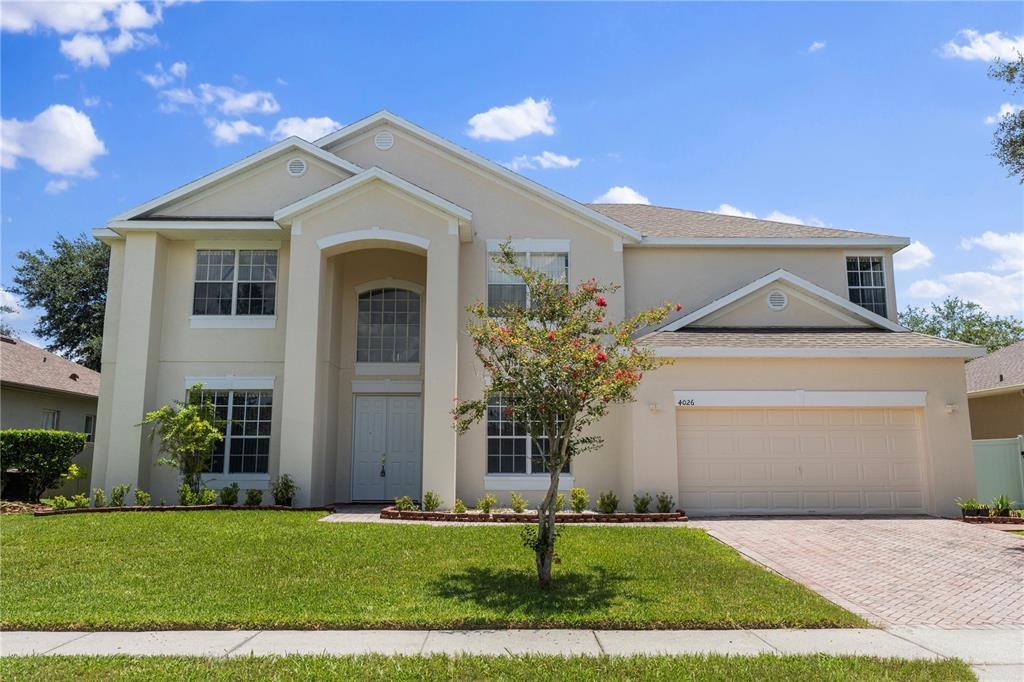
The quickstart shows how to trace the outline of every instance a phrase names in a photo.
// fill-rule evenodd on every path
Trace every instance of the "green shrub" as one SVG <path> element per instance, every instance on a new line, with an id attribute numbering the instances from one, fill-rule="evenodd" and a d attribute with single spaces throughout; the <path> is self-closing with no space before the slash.
<path id="1" fill-rule="evenodd" d="M 513 490 L 510 494 L 510 506 L 513 512 L 519 514 L 525 511 L 527 504 L 526 500 L 516 492 Z"/>
<path id="2" fill-rule="evenodd" d="M 976 499 L 972 497 L 965 499 L 957 497 L 955 501 L 960 509 L 966 511 L 979 509 L 983 506 Z"/>
<path id="3" fill-rule="evenodd" d="M 131 490 L 131 484 L 120 484 L 112 487 L 110 501 L 110 506 L 117 507 L 123 507 L 125 503 L 126 494 Z"/>
<path id="4" fill-rule="evenodd" d="M 609 491 L 599 495 L 597 503 L 597 510 L 604 514 L 611 514 L 616 512 L 619 504 L 619 500 L 613 491 Z"/>
<path id="5" fill-rule="evenodd" d="M 442 500 L 438 494 L 435 491 L 429 490 L 424 493 L 422 504 L 423 511 L 431 512 L 435 511 L 441 506 Z"/>
<path id="6" fill-rule="evenodd" d="M 658 512 L 663 513 L 669 513 L 673 511 L 674 504 L 674 500 L 673 496 L 666 492 L 660 492 L 656 498 L 656 507 Z"/>
<path id="7" fill-rule="evenodd" d="M 180 505 L 185 506 L 190 506 L 196 503 L 196 496 L 193 492 L 189 484 L 184 481 L 177 490 Z"/>
<path id="8" fill-rule="evenodd" d="M 1004 494 L 1002 494 L 992 500 L 990 507 L 990 509 L 996 512 L 996 515 L 1008 516 L 1010 510 L 1013 506 L 1013 502 Z"/>
<path id="9" fill-rule="evenodd" d="M 464 514 L 467 510 L 465 505 L 462 500 L 457 498 L 452 508 L 452 512 L 458 514 Z"/>
<path id="10" fill-rule="evenodd" d="M 31 501 L 37 501 L 45 490 L 55 487 L 68 472 L 73 460 L 85 447 L 85 434 L 38 429 L 8 429 L 0 431 L 0 456 L 3 460 L 3 465 L 0 469 L 0 486 L 6 485 L 8 470 L 20 471 L 26 485 L 26 489 Z"/>
<path id="11" fill-rule="evenodd" d="M 84 508 L 88 507 L 90 501 L 88 496 L 84 493 L 80 493 L 75 495 L 71 499 L 72 505 L 76 508 Z"/>
<path id="12" fill-rule="evenodd" d="M 1010 509 L 1010 517 L 1020 518 L 1024 518 L 1024 509 Z"/>
<path id="13" fill-rule="evenodd" d="M 150 493 L 148 493 L 140 489 L 136 489 L 134 494 L 135 500 L 135 504 L 138 506 L 148 506 L 150 503 L 151 497 Z"/>
<path id="14" fill-rule="evenodd" d="M 232 482 L 231 484 L 221 489 L 220 494 L 220 499 L 222 504 L 230 506 L 237 505 L 240 487 L 237 482 Z"/>
<path id="15" fill-rule="evenodd" d="M 205 487 L 200 490 L 198 497 L 197 504 L 207 506 L 217 504 L 218 491 Z"/>
<path id="16" fill-rule="evenodd" d="M 53 498 L 46 501 L 52 509 L 57 510 L 61 510 L 66 509 L 72 504 L 69 500 L 63 496 L 57 496 Z"/>
<path id="17" fill-rule="evenodd" d="M 481 512 L 485 514 L 490 514 L 497 501 L 496 497 L 492 494 L 488 492 L 484 497 L 478 498 L 477 505 Z"/>
<path id="18" fill-rule="evenodd" d="M 245 505 L 251 507 L 260 506 L 262 503 L 263 495 L 263 491 L 259 489 L 248 489 L 246 492 L 245 501 Z"/>
<path id="19" fill-rule="evenodd" d="M 566 507 L 566 502 L 564 494 L 559 492 L 556 496 L 555 503 L 555 508 L 556 512 L 563 512 Z"/>
<path id="20" fill-rule="evenodd" d="M 297 488 L 293 478 L 287 474 L 282 474 L 272 482 L 271 489 L 275 504 L 281 506 L 291 506 Z"/>
<path id="21" fill-rule="evenodd" d="M 648 513 L 652 499 L 651 495 L 645 492 L 643 495 L 633 494 L 634 511 L 637 513 Z"/>
<path id="22" fill-rule="evenodd" d="M 394 506 L 397 511 L 410 511 L 414 510 L 415 506 L 411 497 L 407 496 L 395 497 Z"/>
<path id="23" fill-rule="evenodd" d="M 107 499 L 104 490 L 101 488 L 95 488 L 93 492 L 93 506 L 97 508 L 107 507 Z"/>
<path id="24" fill-rule="evenodd" d="M 581 513 L 586 510 L 589 504 L 589 497 L 584 488 L 578 487 L 571 488 L 570 494 L 571 504 L 573 512 L 577 513 Z"/>

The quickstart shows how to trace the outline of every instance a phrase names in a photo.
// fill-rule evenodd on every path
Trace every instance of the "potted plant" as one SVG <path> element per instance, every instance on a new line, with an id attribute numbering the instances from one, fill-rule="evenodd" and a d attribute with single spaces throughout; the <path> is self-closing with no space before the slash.
<path id="1" fill-rule="evenodd" d="M 1010 510 L 1014 503 L 1004 494 L 993 499 L 991 503 L 991 507 L 995 512 L 994 516 L 1005 517 L 1010 517 Z"/>
<path id="2" fill-rule="evenodd" d="M 272 496 L 276 505 L 283 506 L 292 506 L 293 498 L 297 489 L 291 476 L 287 474 L 283 474 L 274 480 L 271 487 Z"/>
<path id="3" fill-rule="evenodd" d="M 963 519 L 970 516 L 976 516 L 978 510 L 981 506 L 979 502 L 974 498 L 972 497 L 965 500 L 958 498 L 955 500 L 961 511 Z"/>

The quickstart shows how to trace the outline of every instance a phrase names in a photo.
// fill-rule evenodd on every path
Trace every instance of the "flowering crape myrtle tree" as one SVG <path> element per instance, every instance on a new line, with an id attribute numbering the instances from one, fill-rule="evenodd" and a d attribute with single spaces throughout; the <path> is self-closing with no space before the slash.
<path id="1" fill-rule="evenodd" d="M 538 512 L 537 527 L 524 533 L 524 541 L 535 553 L 539 584 L 544 589 L 552 583 L 552 565 L 555 560 L 555 510 L 560 474 L 572 459 L 601 445 L 602 438 L 585 432 L 607 413 L 609 404 L 632 401 L 643 372 L 657 367 L 661 362 L 633 341 L 634 332 L 663 320 L 672 307 L 668 304 L 617 323 L 606 318 L 607 294 L 618 289 L 616 285 L 598 285 L 593 279 L 570 289 L 565 282 L 520 265 L 507 242 L 494 260 L 502 271 L 525 281 L 528 293 L 527 306 L 508 305 L 490 317 L 486 305 L 479 301 L 468 309 L 475 319 L 466 326 L 477 356 L 488 377 L 481 399 L 458 401 L 453 412 L 456 431 L 461 434 L 486 414 L 490 397 L 505 397 L 505 418 L 526 425 L 542 467 L 551 480 Z"/>

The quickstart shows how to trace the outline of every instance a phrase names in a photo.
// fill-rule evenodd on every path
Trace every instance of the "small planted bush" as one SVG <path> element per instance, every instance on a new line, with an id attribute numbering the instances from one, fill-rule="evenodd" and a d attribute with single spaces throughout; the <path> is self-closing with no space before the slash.
<path id="1" fill-rule="evenodd" d="M 93 506 L 97 508 L 106 507 L 107 505 L 107 499 L 104 490 L 101 488 L 95 488 L 93 492 Z"/>
<path id="2" fill-rule="evenodd" d="M 462 500 L 457 498 L 452 508 L 452 512 L 456 514 L 464 514 L 467 510 L 465 505 Z"/>
<path id="3" fill-rule="evenodd" d="M 415 509 L 415 505 L 411 497 L 407 496 L 396 497 L 394 505 L 396 510 L 401 511 L 412 511 Z"/>
<path id="4" fill-rule="evenodd" d="M 556 512 L 563 512 L 566 507 L 566 502 L 565 497 L 563 493 L 557 493 L 555 503 L 555 508 Z"/>
<path id="5" fill-rule="evenodd" d="M 441 505 L 442 500 L 435 491 L 429 490 L 424 493 L 422 503 L 423 510 L 429 512 L 435 512 Z"/>
<path id="6" fill-rule="evenodd" d="M 641 495 L 635 494 L 633 496 L 634 510 L 637 513 L 648 513 L 652 500 L 651 494 L 645 493 Z"/>
<path id="7" fill-rule="evenodd" d="M 990 508 L 995 512 L 994 516 L 1009 516 L 1009 513 L 1014 503 L 1004 494 L 1002 494 L 992 500 Z"/>
<path id="8" fill-rule="evenodd" d="M 597 503 L 597 507 L 598 511 L 604 514 L 611 514 L 615 513 L 619 505 L 619 500 L 613 491 L 608 491 L 599 495 Z"/>
<path id="9" fill-rule="evenodd" d="M 673 511 L 674 503 L 674 499 L 672 495 L 666 492 L 659 492 L 656 498 L 656 508 L 659 513 L 669 513 Z"/>
<path id="10" fill-rule="evenodd" d="M 131 488 L 131 484 L 120 484 L 115 486 L 111 489 L 110 502 L 110 506 L 117 507 L 123 507 L 125 503 L 125 499 Z"/>
<path id="11" fill-rule="evenodd" d="M 496 497 L 492 494 L 488 493 L 484 497 L 478 498 L 477 505 L 481 512 L 485 514 L 490 514 L 497 501 Z"/>
<path id="12" fill-rule="evenodd" d="M 238 482 L 233 482 L 220 490 L 220 499 L 222 504 L 230 506 L 237 504 L 239 495 L 240 488 Z"/>
<path id="13" fill-rule="evenodd" d="M 245 502 L 245 506 L 255 507 L 262 505 L 263 493 L 262 489 L 249 489 L 246 491 Z"/>
<path id="14" fill-rule="evenodd" d="M 196 497 L 188 483 L 183 482 L 179 487 L 177 491 L 179 499 L 179 504 L 183 506 L 189 506 L 193 505 L 197 502 Z"/>
<path id="15" fill-rule="evenodd" d="M 63 496 L 57 496 L 45 502 L 53 509 L 56 510 L 61 510 L 66 509 L 70 507 L 71 503 L 68 499 Z"/>
<path id="16" fill-rule="evenodd" d="M 510 506 L 513 512 L 517 514 L 523 513 L 525 511 L 527 504 L 526 500 L 516 492 L 512 491 L 510 494 Z"/>
<path id="17" fill-rule="evenodd" d="M 570 492 L 571 504 L 573 512 L 577 513 L 581 513 L 586 510 L 589 504 L 589 497 L 584 488 L 578 487 L 573 487 Z"/>
<path id="18" fill-rule="evenodd" d="M 89 506 L 90 501 L 88 496 L 84 493 L 80 493 L 75 495 L 71 499 L 72 505 L 76 508 L 85 508 Z"/>
<path id="19" fill-rule="evenodd" d="M 272 482 L 271 490 L 275 504 L 281 506 L 291 506 L 297 488 L 293 478 L 287 474 L 282 474 Z"/>
<path id="20" fill-rule="evenodd" d="M 134 494 L 135 502 L 136 506 L 149 506 L 151 499 L 151 494 L 140 489 L 136 489 Z"/>
<path id="21" fill-rule="evenodd" d="M 207 488 L 202 488 L 199 493 L 197 501 L 197 504 L 207 506 L 216 504 L 218 495 L 217 491 Z"/>

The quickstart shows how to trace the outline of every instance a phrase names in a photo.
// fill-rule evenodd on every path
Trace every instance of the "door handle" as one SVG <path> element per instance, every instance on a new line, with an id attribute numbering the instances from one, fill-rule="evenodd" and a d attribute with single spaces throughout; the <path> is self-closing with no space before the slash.
<path id="1" fill-rule="evenodd" d="M 386 460 L 386 453 L 381 453 L 381 462 L 380 477 L 386 477 L 386 466 L 385 468 Z"/>

